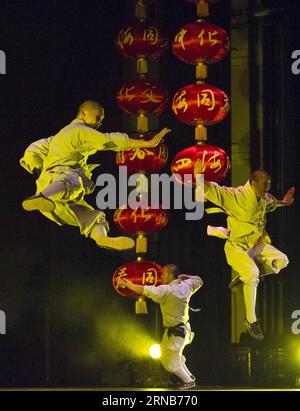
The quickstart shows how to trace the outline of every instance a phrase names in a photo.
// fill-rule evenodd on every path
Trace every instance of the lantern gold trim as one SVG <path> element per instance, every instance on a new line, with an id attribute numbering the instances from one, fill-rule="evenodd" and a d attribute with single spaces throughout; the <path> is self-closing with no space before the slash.
<path id="1" fill-rule="evenodd" d="M 207 77 L 207 65 L 206 65 L 202 63 L 198 63 L 196 66 L 196 78 L 197 80 L 206 79 Z"/>
<path id="2" fill-rule="evenodd" d="M 137 61 L 137 72 L 140 77 L 146 76 L 148 72 L 148 61 L 144 58 L 138 58 Z"/>
<path id="3" fill-rule="evenodd" d="M 144 2 L 144 0 L 136 0 L 135 9 L 135 16 L 138 20 L 143 21 L 145 21 L 147 16 L 146 11 L 146 6 Z"/>
<path id="4" fill-rule="evenodd" d="M 135 313 L 138 314 L 148 314 L 147 303 L 146 305 L 145 297 L 142 296 L 141 295 L 135 303 Z"/>
<path id="5" fill-rule="evenodd" d="M 195 140 L 198 144 L 198 142 L 207 141 L 207 128 L 205 126 L 201 125 L 197 125 L 195 128 Z"/>
<path id="6" fill-rule="evenodd" d="M 137 120 L 137 128 L 138 132 L 145 132 L 149 130 L 149 126 L 148 117 L 141 113 L 141 114 L 138 115 Z"/>
<path id="7" fill-rule="evenodd" d="M 147 237 L 146 237 L 142 234 L 138 234 L 138 236 L 136 240 L 136 253 L 139 254 L 143 254 L 147 253 Z"/>
<path id="8" fill-rule="evenodd" d="M 197 7 L 197 16 L 200 17 L 208 17 L 209 15 L 209 5 L 206 0 L 198 0 Z"/>

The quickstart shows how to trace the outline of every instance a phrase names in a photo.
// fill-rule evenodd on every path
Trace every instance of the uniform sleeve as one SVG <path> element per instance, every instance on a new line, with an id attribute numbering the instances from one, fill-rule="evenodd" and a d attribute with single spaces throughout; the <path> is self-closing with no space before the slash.
<path id="1" fill-rule="evenodd" d="M 266 213 L 271 212 L 276 210 L 278 206 L 278 202 L 276 198 L 271 194 L 268 194 L 267 196 L 267 200 Z"/>
<path id="2" fill-rule="evenodd" d="M 130 149 L 130 140 L 127 134 L 119 132 L 107 133 L 102 133 L 98 131 L 91 128 L 85 127 L 80 133 L 80 140 L 81 150 L 88 152 L 93 152 L 105 150 L 120 151 L 125 151 Z"/>
<path id="3" fill-rule="evenodd" d="M 158 286 L 144 286 L 143 295 L 151 299 L 155 302 L 160 304 L 164 302 L 168 294 L 168 286 L 166 285 L 162 285 Z"/>
<path id="4" fill-rule="evenodd" d="M 216 183 L 215 182 L 211 182 L 209 183 L 209 187 L 206 191 L 205 194 L 205 198 L 212 202 L 213 203 L 225 209 L 225 210 L 235 206 L 237 202 L 236 193 L 235 194 L 235 189 L 230 187 L 220 186 Z"/>
<path id="5" fill-rule="evenodd" d="M 43 164 L 44 160 L 48 154 L 49 150 L 49 145 L 53 138 L 53 136 L 36 141 L 29 146 L 25 151 L 24 156 L 20 160 L 20 165 L 30 173 L 32 174 L 33 170 L 36 169 L 40 170 L 43 168 Z"/>
<path id="6" fill-rule="evenodd" d="M 200 288 L 203 284 L 203 280 L 198 276 L 192 276 L 194 277 L 184 280 L 185 283 L 189 283 L 187 284 L 189 285 L 191 290 L 191 294 L 193 294 L 200 289 Z"/>

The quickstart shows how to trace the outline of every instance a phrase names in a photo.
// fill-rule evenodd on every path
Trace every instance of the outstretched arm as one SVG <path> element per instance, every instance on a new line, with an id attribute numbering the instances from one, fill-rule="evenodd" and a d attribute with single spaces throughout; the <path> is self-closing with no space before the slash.
<path id="1" fill-rule="evenodd" d="M 157 146 L 166 134 L 170 132 L 171 130 L 165 127 L 150 140 L 148 141 L 136 139 L 132 139 L 132 138 L 129 139 L 130 149 L 139 148 L 152 148 Z"/>
<path id="2" fill-rule="evenodd" d="M 180 274 L 179 276 L 178 274 L 178 279 L 184 280 L 188 279 L 192 279 L 196 276 L 185 274 Z"/>
<path id="3" fill-rule="evenodd" d="M 129 281 L 124 279 L 120 279 L 119 281 L 119 285 L 124 288 L 127 288 L 136 293 L 142 295 L 144 290 L 144 286 L 134 284 Z"/>
<path id="4" fill-rule="evenodd" d="M 278 206 L 289 206 L 293 204 L 294 203 L 294 199 L 295 187 L 291 187 L 286 193 L 283 198 L 282 200 L 278 200 L 277 203 Z"/>

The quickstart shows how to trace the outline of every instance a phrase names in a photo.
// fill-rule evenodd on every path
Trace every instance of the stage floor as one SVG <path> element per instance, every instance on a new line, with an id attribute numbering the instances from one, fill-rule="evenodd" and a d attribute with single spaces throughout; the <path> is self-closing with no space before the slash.
<path id="1" fill-rule="evenodd" d="M 149 387 L 145 388 L 145 387 L 140 388 L 134 387 L 94 387 L 90 388 L 86 387 L 60 387 L 46 388 L 36 387 L 14 388 L 0 388 L 0 391 L 57 391 L 72 392 L 81 391 L 108 392 L 118 392 L 122 391 L 126 392 L 131 391 L 171 391 L 181 392 L 194 391 L 271 391 L 300 391 L 300 387 L 298 388 L 286 388 L 276 387 L 272 388 L 254 387 L 233 387 L 211 386 L 197 386 L 192 389 L 188 390 L 181 390 L 170 388 L 165 388 Z"/>

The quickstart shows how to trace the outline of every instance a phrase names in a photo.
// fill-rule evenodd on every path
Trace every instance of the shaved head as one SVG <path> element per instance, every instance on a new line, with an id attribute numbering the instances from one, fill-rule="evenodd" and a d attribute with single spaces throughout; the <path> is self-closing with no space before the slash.
<path id="1" fill-rule="evenodd" d="M 96 109 L 100 109 L 104 110 L 102 105 L 96 101 L 92 100 L 87 100 L 80 104 L 80 105 L 78 109 L 78 114 L 79 114 L 84 110 L 91 111 L 89 110 Z"/>
<path id="2" fill-rule="evenodd" d="M 174 277 L 177 277 L 179 273 L 179 271 L 178 267 L 174 264 L 168 264 L 164 266 L 164 269 L 168 270 L 169 272 L 173 274 Z"/>
<path id="3" fill-rule="evenodd" d="M 174 280 L 178 278 L 179 271 L 178 267 L 174 264 L 168 264 L 163 267 L 162 276 L 162 284 L 167 284 Z"/>
<path id="4" fill-rule="evenodd" d="M 260 170 L 256 170 L 251 174 L 249 180 L 251 184 L 253 181 L 257 182 L 262 178 L 270 178 L 270 176 L 268 172 L 262 169 L 258 169 Z"/>
<path id="5" fill-rule="evenodd" d="M 260 169 L 262 170 L 257 170 L 252 173 L 249 179 L 251 185 L 257 196 L 263 198 L 269 190 L 271 182 L 271 178 L 268 172 L 267 171 Z"/>
<path id="6" fill-rule="evenodd" d="M 82 120 L 88 126 L 95 129 L 99 128 L 101 124 L 104 117 L 104 109 L 102 105 L 96 101 L 92 100 L 86 100 L 79 106 L 78 111 L 76 118 Z"/>

